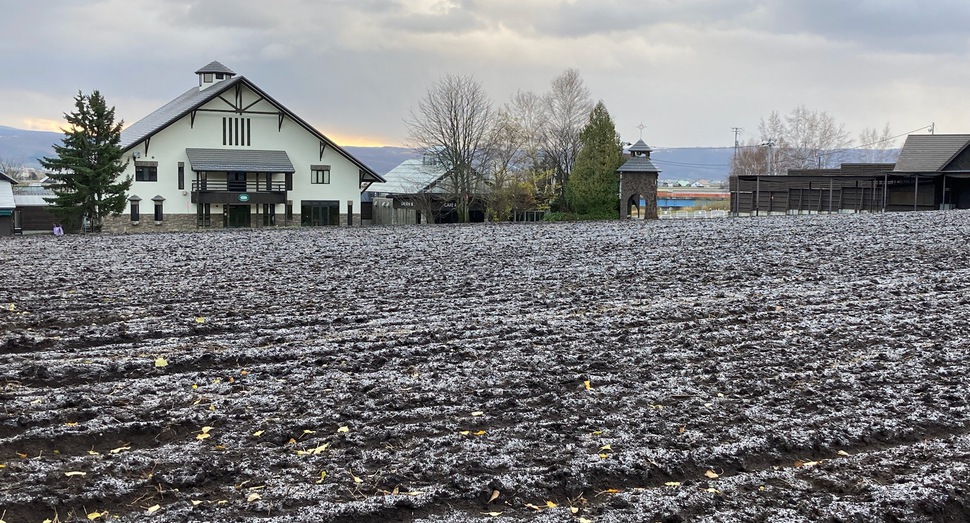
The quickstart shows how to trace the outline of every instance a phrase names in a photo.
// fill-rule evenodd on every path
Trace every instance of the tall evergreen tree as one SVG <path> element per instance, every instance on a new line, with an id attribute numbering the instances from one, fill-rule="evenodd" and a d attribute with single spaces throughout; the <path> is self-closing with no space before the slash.
<path id="1" fill-rule="evenodd" d="M 575 164 L 566 186 L 566 199 L 572 211 L 579 215 L 592 218 L 614 218 L 617 214 L 619 195 L 619 181 L 616 171 L 623 163 L 622 147 L 613 122 L 604 104 L 600 100 L 590 113 L 588 122 L 580 134 L 581 149 L 576 157 Z"/>
<path id="2" fill-rule="evenodd" d="M 95 230 L 100 230 L 104 216 L 120 214 L 124 209 L 128 191 L 132 182 L 131 177 L 119 179 L 127 167 L 127 162 L 122 162 L 123 151 L 120 146 L 122 122 L 115 122 L 115 107 L 108 108 L 100 92 L 96 90 L 86 97 L 79 91 L 75 99 L 75 111 L 64 116 L 67 122 L 62 145 L 53 145 L 56 157 L 46 157 L 40 160 L 41 165 L 50 171 L 49 177 L 55 181 L 52 189 L 55 196 L 45 199 L 51 204 L 50 211 L 69 228 L 76 228 L 86 216 Z"/>

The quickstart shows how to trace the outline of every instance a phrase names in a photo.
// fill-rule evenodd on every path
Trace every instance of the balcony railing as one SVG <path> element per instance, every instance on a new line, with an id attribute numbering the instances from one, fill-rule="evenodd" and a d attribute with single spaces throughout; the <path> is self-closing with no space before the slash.
<path id="1" fill-rule="evenodd" d="M 266 183 L 266 181 L 237 181 L 213 180 L 201 181 L 197 180 L 192 182 L 192 192 L 214 192 L 218 191 L 255 193 L 262 192 L 286 192 L 286 183 L 283 181 Z"/>

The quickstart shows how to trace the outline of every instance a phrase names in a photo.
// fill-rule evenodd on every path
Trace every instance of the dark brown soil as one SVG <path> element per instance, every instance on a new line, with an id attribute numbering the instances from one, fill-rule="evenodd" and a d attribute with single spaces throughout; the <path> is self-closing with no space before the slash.
<path id="1" fill-rule="evenodd" d="M 625 522 L 630 521 L 958 521 L 970 520 L 970 428 L 967 320 L 970 315 L 970 217 L 967 211 L 698 221 L 311 229 L 171 235 L 32 237 L 0 239 L 5 282 L 0 290 L 0 519 L 8 523 L 52 521 L 455 521 Z"/>

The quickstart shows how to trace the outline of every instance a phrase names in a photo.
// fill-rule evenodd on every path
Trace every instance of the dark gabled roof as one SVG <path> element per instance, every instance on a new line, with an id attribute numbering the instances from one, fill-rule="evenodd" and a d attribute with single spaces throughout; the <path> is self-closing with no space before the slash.
<path id="1" fill-rule="evenodd" d="M 233 76 L 237 74 L 224 65 L 217 61 L 214 61 L 199 69 L 195 74 L 210 73 L 221 73 Z"/>
<path id="2" fill-rule="evenodd" d="M 234 149 L 213 149 L 187 148 L 186 153 L 192 170 L 197 172 L 208 171 L 269 173 L 294 173 L 295 170 L 285 151 L 269 150 Z"/>
<path id="3" fill-rule="evenodd" d="M 121 147 L 127 152 L 143 141 L 151 137 L 228 90 L 241 83 L 263 98 L 292 120 L 360 168 L 360 182 L 384 182 L 383 178 L 374 171 L 282 105 L 243 76 L 237 76 L 204 89 L 193 87 L 177 98 L 148 115 L 122 131 Z"/>
<path id="4" fill-rule="evenodd" d="M 970 144 L 970 135 L 964 134 L 954 135 L 912 135 L 908 136 L 901 150 L 893 173 L 935 173 L 942 170 L 961 152 Z"/>
<path id="5" fill-rule="evenodd" d="M 658 174 L 662 171 L 655 166 L 651 160 L 644 156 L 634 156 L 627 160 L 617 171 L 619 173 L 654 173 Z"/>

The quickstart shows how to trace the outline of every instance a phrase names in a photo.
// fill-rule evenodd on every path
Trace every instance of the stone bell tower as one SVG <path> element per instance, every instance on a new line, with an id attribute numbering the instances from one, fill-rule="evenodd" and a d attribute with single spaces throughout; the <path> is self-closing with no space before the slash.
<path id="1" fill-rule="evenodd" d="M 658 219 L 657 200 L 658 176 L 661 171 L 654 165 L 650 158 L 651 148 L 641 139 L 628 149 L 631 156 L 617 171 L 619 177 L 620 219 L 630 219 L 631 206 L 640 207 L 640 200 L 644 200 L 644 207 L 639 211 L 643 219 Z"/>

